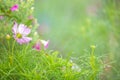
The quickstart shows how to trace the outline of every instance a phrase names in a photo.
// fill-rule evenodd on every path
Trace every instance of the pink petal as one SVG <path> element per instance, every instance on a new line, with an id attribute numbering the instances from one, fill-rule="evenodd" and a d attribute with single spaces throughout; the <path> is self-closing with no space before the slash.
<path id="1" fill-rule="evenodd" d="M 18 29 L 18 31 L 21 35 L 23 33 L 25 28 L 26 28 L 24 24 L 19 24 Z"/>
<path id="2" fill-rule="evenodd" d="M 31 29 L 26 27 L 24 30 L 24 32 L 22 34 L 26 36 L 26 35 L 30 34 L 31 30 Z"/>
<path id="3" fill-rule="evenodd" d="M 20 24 L 18 28 L 19 33 L 25 36 L 29 34 L 31 31 L 31 29 L 27 28 L 28 27 L 23 24 Z"/>
<path id="4" fill-rule="evenodd" d="M 16 39 L 16 40 L 19 44 L 23 44 L 24 42 L 24 40 L 22 39 Z"/>
<path id="5" fill-rule="evenodd" d="M 37 42 L 33 47 L 33 49 L 37 49 L 35 50 L 39 51 L 41 50 L 40 46 L 40 42 Z"/>
<path id="6" fill-rule="evenodd" d="M 18 10 L 18 6 L 19 8 L 18 4 L 14 4 L 16 5 L 12 6 L 10 10 L 13 11 L 14 11 Z"/>
<path id="7" fill-rule="evenodd" d="M 29 43 L 32 39 L 33 38 L 27 37 L 23 37 L 24 43 Z"/>
<path id="8" fill-rule="evenodd" d="M 33 39 L 28 37 L 24 37 L 20 39 L 16 39 L 19 44 L 24 44 L 28 43 Z"/>
<path id="9" fill-rule="evenodd" d="M 41 42 L 44 46 L 45 49 L 48 48 L 49 42 L 49 40 L 45 41 L 46 40 L 41 40 Z"/>

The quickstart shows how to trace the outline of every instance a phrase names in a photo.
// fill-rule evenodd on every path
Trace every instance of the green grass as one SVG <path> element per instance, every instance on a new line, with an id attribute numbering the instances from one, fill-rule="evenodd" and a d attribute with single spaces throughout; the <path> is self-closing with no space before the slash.
<path id="1" fill-rule="evenodd" d="M 72 61 L 71 57 L 69 57 L 65 59 L 63 59 L 60 53 L 56 51 L 42 51 L 42 50 L 39 52 L 32 49 L 31 50 L 31 45 L 27 45 L 19 46 L 18 48 L 17 44 L 16 42 L 13 49 L 15 50 L 12 52 L 8 52 L 10 51 L 5 49 L 7 48 L 4 46 L 1 46 L 1 50 L 2 49 L 5 47 L 4 52 L 2 53 L 0 53 L 0 79 L 3 80 L 39 80 L 75 80 L 99 80 L 101 73 L 102 67 L 101 65 L 102 63 L 99 58 L 94 56 L 94 53 L 90 53 L 90 54 L 85 56 L 81 56 L 79 59 L 75 58 Z M 74 63 L 75 60 L 77 60 L 77 63 Z M 76 64 L 79 63 L 79 65 Z"/>

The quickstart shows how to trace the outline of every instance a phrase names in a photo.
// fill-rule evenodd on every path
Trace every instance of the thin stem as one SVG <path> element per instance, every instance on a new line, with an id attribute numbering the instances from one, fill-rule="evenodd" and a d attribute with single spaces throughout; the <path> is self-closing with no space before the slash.
<path id="1" fill-rule="evenodd" d="M 93 57 L 94 55 L 95 48 L 92 48 L 92 52 L 91 53 Z"/>
<path id="2" fill-rule="evenodd" d="M 7 41 L 8 45 L 8 50 L 10 54 L 10 45 L 9 40 Z"/>
<path id="3" fill-rule="evenodd" d="M 13 57 L 13 52 L 15 44 L 15 39 L 12 46 L 12 55 Z"/>
<path id="4" fill-rule="evenodd" d="M 10 61 L 10 64 L 14 63 L 13 62 L 13 52 L 15 44 L 15 39 L 12 46 L 12 53 L 9 57 Z"/>

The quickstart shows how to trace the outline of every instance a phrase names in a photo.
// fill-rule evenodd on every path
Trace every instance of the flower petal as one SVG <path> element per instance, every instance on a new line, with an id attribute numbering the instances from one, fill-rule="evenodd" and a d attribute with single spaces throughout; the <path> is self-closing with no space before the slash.
<path id="1" fill-rule="evenodd" d="M 12 6 L 10 10 L 13 11 L 17 11 L 19 6 L 17 5 L 19 4 L 16 4 Z"/>
<path id="2" fill-rule="evenodd" d="M 21 35 L 22 34 L 25 28 L 26 28 L 24 24 L 20 24 L 18 27 L 18 31 Z"/>
<path id="3" fill-rule="evenodd" d="M 18 28 L 20 34 L 22 34 L 24 36 L 28 35 L 31 31 L 31 29 L 27 28 L 28 27 L 23 24 L 20 24 Z"/>
<path id="4" fill-rule="evenodd" d="M 41 40 L 41 43 L 44 45 L 44 49 L 48 48 L 49 42 L 49 40 L 45 41 L 46 40 Z"/>
<path id="5" fill-rule="evenodd" d="M 26 27 L 23 32 L 22 34 L 25 36 L 29 34 L 31 31 L 31 29 Z"/>
<path id="6" fill-rule="evenodd" d="M 39 51 L 41 50 L 40 42 L 37 42 L 33 47 L 33 49 L 37 49 L 35 50 Z"/>
<path id="7" fill-rule="evenodd" d="M 20 39 L 16 39 L 19 44 L 23 44 L 28 43 L 33 39 L 28 37 L 24 37 Z"/>
<path id="8" fill-rule="evenodd" d="M 23 44 L 24 42 L 24 40 L 22 39 L 18 39 L 17 37 L 16 41 L 20 44 Z"/>
<path id="9" fill-rule="evenodd" d="M 33 39 L 29 37 L 24 37 L 22 38 L 24 41 L 24 43 L 28 43 Z"/>

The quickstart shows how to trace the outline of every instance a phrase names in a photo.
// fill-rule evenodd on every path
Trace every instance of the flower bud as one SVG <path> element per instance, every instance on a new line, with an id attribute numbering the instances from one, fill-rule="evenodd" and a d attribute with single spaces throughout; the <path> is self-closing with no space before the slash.
<path id="1" fill-rule="evenodd" d="M 11 38 L 9 34 L 7 34 L 6 37 L 7 41 L 8 40 Z"/>
<path id="2" fill-rule="evenodd" d="M 34 36 L 37 36 L 39 34 L 36 32 L 34 32 Z"/>
<path id="3" fill-rule="evenodd" d="M 93 49 L 95 49 L 97 47 L 94 45 L 89 46 Z"/>

